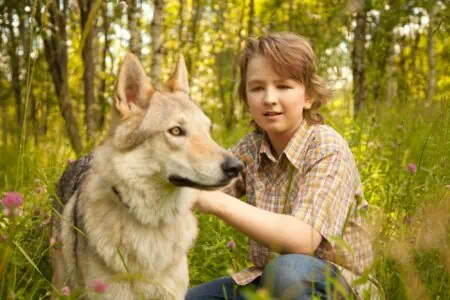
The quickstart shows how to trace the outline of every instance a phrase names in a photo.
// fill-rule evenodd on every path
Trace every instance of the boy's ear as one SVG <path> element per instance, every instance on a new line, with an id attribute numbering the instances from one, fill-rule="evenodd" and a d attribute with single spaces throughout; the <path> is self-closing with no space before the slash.
<path id="1" fill-rule="evenodd" d="M 187 93 L 189 93 L 189 89 L 188 74 L 183 55 L 180 54 L 178 60 L 175 71 L 165 84 L 165 88 L 173 92 L 177 91 L 181 91 Z"/>
<path id="2" fill-rule="evenodd" d="M 138 58 L 134 54 L 128 53 L 125 57 L 120 68 L 118 79 L 116 85 L 114 106 L 122 118 L 126 118 L 129 116 L 130 112 L 133 107 L 139 108 L 143 110 L 148 107 L 150 98 L 154 91 L 154 90 L 150 81 L 147 77 L 143 68 Z"/>
<path id="3" fill-rule="evenodd" d="M 313 98 L 307 93 L 305 91 L 305 98 L 304 105 L 304 109 L 311 109 L 312 105 L 314 102 Z"/>

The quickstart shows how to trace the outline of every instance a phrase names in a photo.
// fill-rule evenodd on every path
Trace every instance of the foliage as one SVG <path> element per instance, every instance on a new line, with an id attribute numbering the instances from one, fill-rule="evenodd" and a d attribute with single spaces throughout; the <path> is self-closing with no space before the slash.
<path id="1" fill-rule="evenodd" d="M 355 115 L 351 91 L 351 53 L 353 38 L 355 1 L 282 1 L 256 0 L 252 16 L 248 1 L 193 0 L 189 1 L 167 0 L 164 12 L 164 56 L 160 79 L 167 78 L 179 53 L 184 53 L 191 75 L 191 93 L 214 122 L 213 135 L 220 144 L 229 147 L 251 130 L 250 119 L 235 97 L 235 87 L 239 78 L 235 64 L 236 56 L 248 34 L 258 35 L 268 31 L 291 30 L 309 37 L 318 56 L 318 69 L 336 89 L 335 99 L 323 109 L 329 123 L 346 138 L 356 158 L 363 182 L 366 199 L 370 202 L 376 257 L 373 273 L 384 289 L 388 299 L 450 299 L 449 205 L 450 199 L 450 105 L 448 93 L 450 78 L 446 65 L 450 54 L 448 27 L 449 6 L 443 1 L 366 0 L 367 32 L 365 69 L 367 97 L 364 110 Z M 14 217 L 0 214 L 0 299 L 32 299 L 49 298 L 52 289 L 49 249 L 58 245 L 52 244 L 49 231 L 50 200 L 55 196 L 55 183 L 70 159 L 78 157 L 70 143 L 44 49 L 42 37 L 49 29 L 34 22 L 36 10 L 41 11 L 43 24 L 48 24 L 47 6 L 51 1 L 0 1 L 0 192 L 19 191 L 24 197 L 23 211 Z M 214 217 L 198 214 L 200 234 L 189 256 L 191 284 L 202 283 L 248 266 L 246 237 Z M 107 119 L 119 63 L 128 46 L 128 28 L 126 12 L 121 1 L 104 1 L 105 14 L 97 10 L 93 25 L 96 29 L 96 87 L 105 79 L 104 102 L 96 101 L 95 108 L 98 120 Z M 68 67 L 69 98 L 84 140 L 88 141 L 84 122 L 82 38 L 85 34 L 79 26 L 80 17 L 77 5 L 70 4 L 67 17 L 69 62 Z M 141 0 L 137 29 L 142 41 L 140 57 L 146 69 L 151 70 L 151 37 L 149 33 L 153 2 Z M 431 56 L 435 58 L 436 88 L 432 102 L 427 100 Z M 100 141 L 107 130 L 101 130 L 82 152 L 87 152 Z M 434 55 L 429 50 L 428 25 L 433 27 Z M 428 13 L 433 5 L 438 9 L 433 24 L 427 23 Z M 254 299 L 268 299 L 264 291 L 250 293 Z M 105 15 L 112 25 L 104 30 Z M 107 69 L 100 70 L 102 59 Z M 101 55 L 106 44 L 106 56 Z M 14 39 L 18 48 L 12 48 Z"/>
<path id="2" fill-rule="evenodd" d="M 381 214 L 373 214 L 378 222 L 374 228 L 377 238 L 374 244 L 378 259 L 374 270 L 389 299 L 407 299 L 411 288 L 421 288 L 428 298 L 448 298 L 450 272 L 448 268 L 449 225 L 448 221 L 450 190 L 448 184 L 450 179 L 449 162 L 450 108 L 447 103 L 442 108 L 436 107 L 420 110 L 416 107 L 404 109 L 404 114 L 399 115 L 389 111 L 369 114 L 353 120 L 338 109 L 330 106 L 327 115 L 329 123 L 346 137 L 355 155 L 364 184 L 366 197 L 373 206 L 381 209 Z M 2 294 L 14 292 L 18 299 L 44 295 L 50 291 L 49 240 L 48 216 L 50 212 L 50 200 L 54 193 L 54 183 L 72 155 L 70 149 L 60 141 L 60 146 L 51 141 L 36 147 L 29 143 L 21 157 L 10 153 L 9 159 L 2 162 L 5 170 L 14 170 L 2 175 L 2 191 L 14 190 L 17 178 L 16 167 L 18 159 L 23 160 L 24 167 L 23 182 L 17 189 L 25 195 L 24 214 L 16 219 L 15 234 L 10 233 L 11 220 L 4 216 L 0 220 L 0 237 L 8 233 L 8 239 L 0 244 L 0 252 L 4 260 L 6 251 L 10 248 L 6 267 L 1 274 L 3 283 Z M 240 270 L 248 265 L 246 238 L 213 216 L 199 214 L 200 235 L 189 256 L 191 283 L 196 284 L 228 274 L 233 271 Z M 241 136 L 250 130 L 248 123 L 243 123 L 237 133 L 219 129 L 214 132 L 215 138 L 225 145 L 231 145 Z M 408 171 L 408 163 L 417 164 L 417 173 Z M 236 249 L 228 246 L 230 241 L 236 242 Z M 339 99 L 332 106 L 340 106 Z"/>

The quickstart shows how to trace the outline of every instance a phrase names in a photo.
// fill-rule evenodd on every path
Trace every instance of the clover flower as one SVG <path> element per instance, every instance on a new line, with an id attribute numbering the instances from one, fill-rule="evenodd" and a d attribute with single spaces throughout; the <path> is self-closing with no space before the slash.
<path id="1" fill-rule="evenodd" d="M 4 193 L 2 201 L 3 207 L 3 213 L 5 216 L 9 216 L 14 214 L 21 215 L 22 209 L 21 211 L 20 207 L 23 203 L 23 197 L 20 193 L 16 192 L 6 192 L 8 193 Z"/>
<path id="2" fill-rule="evenodd" d="M 6 193 L 5 193 L 3 198 L 2 203 L 5 208 L 9 208 L 9 209 L 18 207 L 22 205 L 23 203 L 23 197 L 20 193 L 14 192 L 8 192 Z"/>
<path id="3" fill-rule="evenodd" d="M 232 250 L 236 249 L 236 244 L 234 240 L 230 240 L 227 244 L 227 247 Z"/>
<path id="4" fill-rule="evenodd" d="M 108 288 L 109 285 L 101 278 L 96 278 L 91 282 L 91 286 L 95 293 L 101 294 L 105 293 Z"/>
<path id="5" fill-rule="evenodd" d="M 71 294 L 71 290 L 69 286 L 64 286 L 61 290 L 62 294 L 65 296 L 69 296 Z"/>
<path id="6" fill-rule="evenodd" d="M 408 172 L 412 173 L 416 173 L 417 171 L 417 166 L 413 163 L 409 163 L 407 167 L 408 171 Z"/>

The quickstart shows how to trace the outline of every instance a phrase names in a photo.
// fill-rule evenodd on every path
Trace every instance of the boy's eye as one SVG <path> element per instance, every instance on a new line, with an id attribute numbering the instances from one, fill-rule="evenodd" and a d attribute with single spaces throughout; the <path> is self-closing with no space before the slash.
<path id="1" fill-rule="evenodd" d="M 283 89 L 290 89 L 291 87 L 287 85 L 279 85 L 278 88 Z"/>
<path id="2" fill-rule="evenodd" d="M 256 92 L 264 90 L 263 89 L 263 87 L 252 87 L 251 90 L 252 92 Z"/>

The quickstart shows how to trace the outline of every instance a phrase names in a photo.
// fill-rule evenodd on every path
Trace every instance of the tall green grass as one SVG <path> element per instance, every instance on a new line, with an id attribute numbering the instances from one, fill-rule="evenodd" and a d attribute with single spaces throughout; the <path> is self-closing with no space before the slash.
<path id="1" fill-rule="evenodd" d="M 374 243 L 376 258 L 373 272 L 383 287 L 388 299 L 449 299 L 450 253 L 449 247 L 450 153 L 450 103 L 444 98 L 434 106 L 425 108 L 420 105 L 407 105 L 394 107 L 374 113 L 362 113 L 356 118 L 351 117 L 339 100 L 331 104 L 326 113 L 329 123 L 347 139 L 357 161 L 364 185 L 365 195 L 372 207 Z M 38 145 L 24 139 L 23 151 L 18 151 L 18 145 L 0 146 L 0 193 L 14 190 L 23 193 L 25 200 L 22 215 L 12 219 L 0 213 L 0 299 L 49 299 L 51 288 L 51 270 L 49 258 L 50 244 L 48 217 L 51 212 L 50 199 L 55 196 L 55 183 L 67 164 L 67 159 L 75 157 L 63 137 L 50 132 Z M 248 247 L 246 237 L 213 216 L 198 214 L 200 233 L 196 243 L 189 255 L 191 284 L 195 285 L 245 268 L 249 263 L 247 256 Z M 212 115 L 217 124 L 214 134 L 215 139 L 228 148 L 251 129 L 247 118 L 237 122 L 231 131 L 224 130 L 220 123 L 220 116 Z M 252 296 L 256 299 L 268 299 L 261 291 Z M 408 171 L 408 164 L 417 165 L 417 172 Z M 231 247 L 230 240 L 237 246 Z"/>

